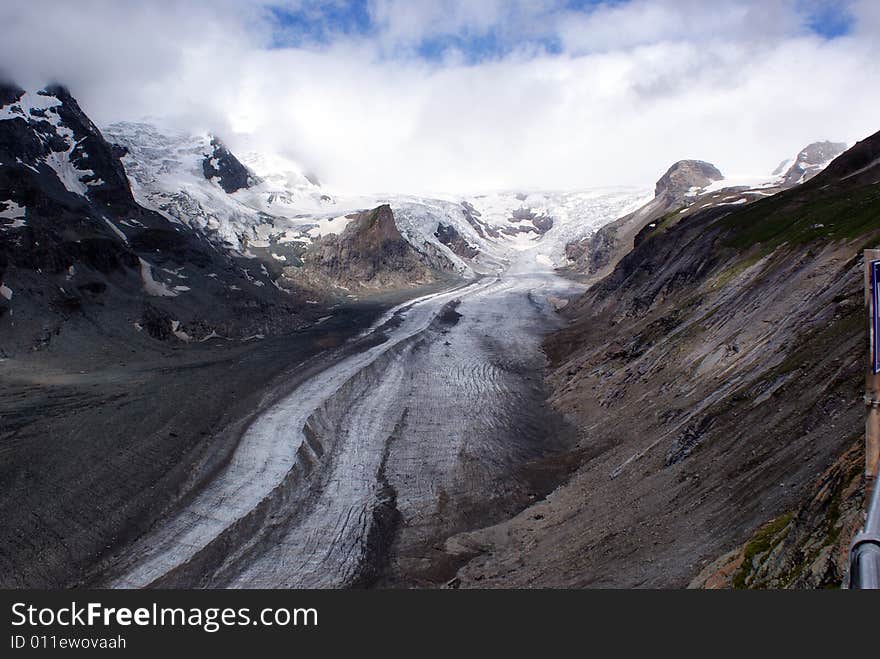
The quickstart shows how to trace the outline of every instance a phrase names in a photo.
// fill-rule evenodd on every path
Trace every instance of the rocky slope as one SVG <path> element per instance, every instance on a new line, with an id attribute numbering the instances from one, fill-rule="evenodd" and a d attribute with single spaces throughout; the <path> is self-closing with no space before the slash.
<path id="1" fill-rule="evenodd" d="M 347 217 L 348 223 L 339 234 L 329 234 L 307 249 L 303 257 L 303 265 L 289 275 L 301 284 L 321 291 L 340 289 L 346 291 L 360 291 L 372 289 L 396 289 L 423 285 L 435 282 L 445 273 L 455 274 L 455 264 L 427 243 L 422 246 L 423 251 L 418 251 L 402 236 L 395 223 L 394 214 L 390 206 L 386 204 L 371 210 L 353 214 Z M 472 257 L 478 250 L 473 250 Z"/>
<path id="2" fill-rule="evenodd" d="M 601 275 L 610 271 L 622 255 L 632 248 L 633 238 L 643 227 L 668 213 L 685 205 L 686 200 L 713 183 L 723 179 L 723 175 L 714 165 L 698 160 L 682 160 L 672 165 L 656 183 L 654 198 L 643 206 L 611 223 L 601 227 L 592 235 L 566 246 L 566 255 L 572 263 L 569 270 L 593 276 Z"/>
<path id="3" fill-rule="evenodd" d="M 853 512 L 858 504 L 857 447 L 863 440 L 864 323 L 861 249 L 880 240 L 880 137 L 879 133 L 857 144 L 807 183 L 743 207 L 717 206 L 647 226 L 635 237 L 635 245 L 610 274 L 567 309 L 573 324 L 544 344 L 552 363 L 553 405 L 581 429 L 579 448 L 566 458 L 575 468 L 569 482 L 543 501 L 505 524 L 450 539 L 446 550 L 467 563 L 458 573 L 462 585 L 627 586 L 684 587 L 729 551 L 722 565 L 743 557 L 732 578 L 745 585 L 823 585 L 840 579 L 840 556 L 853 528 Z"/>
<path id="4" fill-rule="evenodd" d="M 218 336 L 230 338 L 284 331 L 306 324 L 314 314 L 296 297 L 278 289 L 261 265 L 206 239 L 202 232 L 136 203 L 123 165 L 124 149 L 108 142 L 65 88 L 55 87 L 39 92 L 28 92 L 5 84 L 0 119 L 0 281 L 5 292 L 0 309 L 3 340 L 0 350 L 9 355 L 56 346 L 61 351 L 79 351 L 85 335 L 96 333 L 123 345 L 143 338 L 186 341 Z"/>
<path id="5" fill-rule="evenodd" d="M 685 160 L 676 163 L 657 181 L 654 198 L 643 206 L 611 223 L 601 227 L 589 236 L 566 244 L 567 270 L 571 274 L 585 275 L 594 282 L 609 273 L 620 259 L 632 249 L 635 238 L 643 228 L 662 220 L 677 219 L 676 215 L 686 215 L 718 206 L 747 204 L 803 183 L 817 174 L 846 149 L 846 144 L 825 141 L 812 143 L 799 152 L 795 158 L 784 160 L 772 174 L 759 180 L 743 181 L 725 178 L 715 166 L 701 161 Z"/>
<path id="6" fill-rule="evenodd" d="M 813 142 L 807 146 L 792 160 L 783 161 L 773 175 L 782 175 L 778 185 L 783 188 L 793 187 L 810 179 L 821 171 L 835 158 L 845 151 L 848 146 L 844 143 L 838 143 L 827 141 Z"/>
<path id="7" fill-rule="evenodd" d="M 833 464 L 812 484 L 808 499 L 795 510 L 784 513 L 761 527 L 742 545 L 725 554 L 705 567 L 688 587 L 697 588 L 838 588 L 846 577 L 849 559 L 849 542 L 864 523 L 864 444 L 859 440 Z"/>

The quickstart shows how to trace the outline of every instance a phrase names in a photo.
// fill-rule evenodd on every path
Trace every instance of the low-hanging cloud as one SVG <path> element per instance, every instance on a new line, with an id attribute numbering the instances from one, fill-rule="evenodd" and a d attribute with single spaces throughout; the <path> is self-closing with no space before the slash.
<path id="1" fill-rule="evenodd" d="M 575 13 L 562 2 L 408 2 L 375 0 L 362 8 L 370 17 L 370 29 L 339 29 L 324 23 L 320 38 L 311 39 L 306 26 L 278 21 L 278 11 L 322 14 L 322 5 L 309 0 L 298 2 L 36 2 L 5 2 L 0 9 L 0 66 L 4 75 L 32 88 L 51 80 L 66 83 L 98 124 L 150 116 L 181 129 L 217 132 L 236 149 L 269 149 L 294 158 L 333 186 L 362 191 L 468 191 L 503 188 L 571 188 L 652 183 L 674 159 L 701 157 L 733 175 L 764 173 L 811 140 L 829 139 L 853 142 L 879 129 L 880 79 L 875 66 L 880 50 L 880 13 L 872 1 L 837 3 L 852 18 L 847 34 L 830 39 L 809 28 L 816 4 L 799 0 L 768 2 L 618 2 Z M 466 41 L 490 35 L 497 49 L 475 58 Z M 428 41 L 446 45 L 427 56 L 419 48 Z"/>

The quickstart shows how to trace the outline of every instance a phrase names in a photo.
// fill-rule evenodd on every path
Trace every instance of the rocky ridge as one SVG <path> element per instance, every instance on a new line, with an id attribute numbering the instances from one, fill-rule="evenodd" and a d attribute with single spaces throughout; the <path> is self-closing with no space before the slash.
<path id="1" fill-rule="evenodd" d="M 569 261 L 565 271 L 597 280 L 610 272 L 618 261 L 633 247 L 636 236 L 647 226 L 662 221 L 667 224 L 689 214 L 718 206 L 748 204 L 803 183 L 817 174 L 846 149 L 846 144 L 826 141 L 812 143 L 799 152 L 795 158 L 785 160 L 761 183 L 740 184 L 734 180 L 728 181 L 714 165 L 699 160 L 683 160 L 672 165 L 656 184 L 654 198 L 635 211 L 601 227 L 589 236 L 566 245 L 566 255 Z"/>

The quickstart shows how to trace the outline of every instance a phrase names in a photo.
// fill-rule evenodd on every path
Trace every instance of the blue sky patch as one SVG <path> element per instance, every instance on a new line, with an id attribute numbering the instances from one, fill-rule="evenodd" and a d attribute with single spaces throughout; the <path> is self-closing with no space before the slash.
<path id="1" fill-rule="evenodd" d="M 590 13 L 600 5 L 610 6 L 625 5 L 630 0 L 558 0 L 549 5 L 545 14 L 523 17 L 523 21 L 510 20 L 511 14 L 500 13 L 497 23 L 485 30 L 466 26 L 454 33 L 439 31 L 417 42 L 404 44 L 389 55 L 413 55 L 428 61 L 441 61 L 450 49 L 462 54 L 466 61 L 473 64 L 503 57 L 515 51 L 556 54 L 562 53 L 561 40 L 552 31 L 554 23 L 548 19 L 545 31 L 541 29 L 541 18 L 568 12 Z M 281 5 L 271 6 L 268 11 L 273 28 L 272 48 L 321 46 L 343 38 L 369 39 L 379 37 L 380 28 L 372 18 L 368 0 L 306 0 L 297 8 Z M 797 10 L 804 18 L 804 25 L 814 33 L 830 40 L 850 33 L 855 20 L 848 9 L 848 0 L 797 0 Z M 529 24 L 529 34 L 518 34 L 515 27 L 517 23 Z M 511 5 L 511 12 L 519 11 Z"/>
<path id="2" fill-rule="evenodd" d="M 333 39 L 340 36 L 368 36 L 375 30 L 365 1 L 359 0 L 350 2 L 306 3 L 299 10 L 281 6 L 269 7 L 270 16 L 273 22 L 274 32 L 272 45 L 277 48 L 329 43 Z"/>
<path id="3" fill-rule="evenodd" d="M 827 39 L 832 39 L 850 34 L 855 21 L 847 6 L 849 4 L 841 1 L 830 0 L 805 3 L 804 8 L 807 18 L 807 26 L 815 33 Z"/>

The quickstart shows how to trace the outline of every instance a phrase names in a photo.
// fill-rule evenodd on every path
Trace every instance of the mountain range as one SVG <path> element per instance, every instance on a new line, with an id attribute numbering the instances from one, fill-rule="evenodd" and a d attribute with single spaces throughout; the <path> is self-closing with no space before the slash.
<path id="1" fill-rule="evenodd" d="M 219 138 L 124 121 L 99 129 L 63 85 L 32 91 L 0 84 L 0 358 L 7 376 L 0 388 L 3 495 L 0 516 L 9 532 L 0 556 L 4 587 L 92 585 L 145 532 L 223 470 L 245 429 L 329 359 L 332 366 L 387 340 L 418 301 L 473 285 L 503 288 L 503 277 L 523 279 L 530 307 L 547 311 L 530 276 L 570 278 L 576 294 L 547 297 L 553 316 L 543 339 L 547 381 L 528 391 L 532 398 L 545 391 L 555 414 L 576 428 L 577 442 L 525 466 L 547 481 L 521 505 L 504 507 L 505 519 L 454 527 L 435 553 L 456 586 L 822 586 L 841 582 L 847 541 L 858 524 L 863 322 L 860 248 L 877 242 L 880 133 L 853 145 L 816 141 L 756 180 L 726 179 L 715 165 L 694 159 L 676 161 L 650 189 L 517 190 L 468 195 L 351 194 L 326 188 L 300 166 L 272 154 L 236 154 Z M 533 377 L 523 364 L 499 361 L 501 338 L 486 330 L 479 339 L 489 359 L 479 372 L 494 382 L 501 372 L 523 384 Z M 453 299 L 425 330 L 446 337 L 461 316 Z"/>

